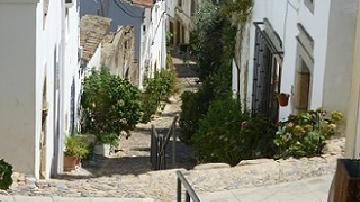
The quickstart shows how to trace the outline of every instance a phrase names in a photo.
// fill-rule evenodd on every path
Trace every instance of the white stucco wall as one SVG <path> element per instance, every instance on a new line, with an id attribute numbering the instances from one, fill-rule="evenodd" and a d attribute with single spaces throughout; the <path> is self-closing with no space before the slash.
<path id="1" fill-rule="evenodd" d="M 77 124 L 78 112 L 80 101 L 79 99 L 81 86 L 80 63 L 78 51 L 79 51 L 80 42 L 79 29 L 80 20 L 79 7 L 76 7 L 78 1 L 74 1 L 74 5 L 69 10 L 69 14 L 65 18 L 65 41 L 64 70 L 64 119 L 65 123 L 64 127 L 66 135 L 71 133 L 70 128 L 73 123 L 70 123 L 71 119 L 71 109 L 72 105 L 71 100 L 72 86 L 74 83 L 75 92 L 74 96 L 75 106 L 74 112 L 75 124 Z"/>
<path id="2" fill-rule="evenodd" d="M 40 134 L 42 130 L 42 109 L 44 82 L 46 77 L 46 96 L 48 112 L 46 124 L 47 125 L 46 136 L 46 174 L 49 178 L 52 167 L 53 159 L 55 158 L 54 154 L 55 124 L 55 120 L 54 115 L 55 111 L 54 102 L 55 65 L 60 62 L 59 59 L 56 61 L 57 54 L 61 52 L 57 49 L 61 48 L 61 26 L 57 26 L 61 23 L 61 9 L 56 9 L 62 6 L 59 2 L 49 1 L 48 9 L 48 13 L 44 22 L 43 5 L 43 0 L 37 5 L 36 16 L 36 46 L 34 50 L 36 53 L 36 80 L 34 81 L 36 84 L 36 119 L 35 123 L 36 129 L 36 137 L 35 141 L 36 145 L 35 149 L 36 153 L 35 170 L 35 177 L 39 177 L 40 154 L 39 149 L 39 144 Z"/>
<path id="3" fill-rule="evenodd" d="M 152 9 L 152 21 L 150 31 L 151 48 L 150 49 L 151 56 L 150 61 L 153 73 L 160 70 L 165 69 L 166 52 L 165 31 L 165 23 L 167 16 L 166 14 L 165 16 L 165 10 L 166 8 L 165 1 L 157 1 L 154 5 Z"/>
<path id="4" fill-rule="evenodd" d="M 324 108 L 330 111 L 336 110 L 341 112 L 346 116 L 348 105 L 346 101 L 350 99 L 351 77 L 351 71 L 353 60 L 353 50 L 355 34 L 358 0 L 348 0 L 344 1 L 338 0 L 333 0 L 331 4 L 331 11 L 328 30 L 328 42 L 326 66 L 324 81 L 323 98 L 323 104 Z"/>
<path id="5" fill-rule="evenodd" d="M 346 138 L 345 149 L 345 155 L 344 153 L 345 158 L 349 158 L 360 159 L 360 99 L 360 41 L 360 3 L 357 7 L 358 11 L 358 17 L 357 15 L 354 45 L 353 64 L 351 78 L 351 90 L 350 97 L 348 103 L 348 111 L 346 119 L 346 125 L 345 134 Z"/>
<path id="6" fill-rule="evenodd" d="M 101 54 L 102 48 L 101 50 L 102 45 L 101 42 L 98 46 L 97 50 L 96 50 L 91 58 L 87 64 L 85 75 L 85 77 L 88 76 L 90 76 L 92 70 L 100 70 L 101 68 Z"/>
<path id="7" fill-rule="evenodd" d="M 71 80 L 79 68 L 77 57 L 79 44 L 78 35 L 78 20 L 76 16 L 76 5 L 68 11 L 70 15 L 74 15 L 74 20 L 69 21 L 73 26 L 73 32 L 68 32 L 69 37 L 66 45 L 62 31 L 64 19 L 63 1 L 49 1 L 47 14 L 44 18 L 43 0 L 0 0 L 0 26 L 7 28 L 0 30 L 1 39 L 0 56 L 0 91 L 2 95 L 0 99 L 0 135 L 5 141 L 0 141 L 0 156 L 14 165 L 14 170 L 24 172 L 29 176 L 39 178 L 40 160 L 40 136 L 42 129 L 43 89 L 46 84 L 46 97 L 47 113 L 45 138 L 46 136 L 45 157 L 43 161 L 45 166 L 44 177 L 49 178 L 54 172 L 59 170 L 56 166 L 62 164 L 58 162 L 58 154 L 62 154 L 62 147 L 56 154 L 57 142 L 63 146 L 61 135 L 65 132 L 62 127 L 65 113 L 63 109 L 65 97 L 71 89 L 66 81 Z M 56 76 L 60 78 L 61 82 L 58 90 L 55 89 Z M 63 59 L 65 50 L 68 51 L 67 60 Z M 57 74 L 55 71 L 57 66 L 59 70 Z M 58 126 L 59 133 L 55 132 Z"/>
<path id="8" fill-rule="evenodd" d="M 350 3 L 346 5 L 338 6 L 344 2 L 340 0 L 324 1 L 315 1 L 315 8 L 312 14 L 303 1 L 291 0 L 255 0 L 253 10 L 250 33 L 250 41 L 247 45 L 250 50 L 250 54 L 247 90 L 247 100 L 251 101 L 252 90 L 253 68 L 255 29 L 253 22 L 262 22 L 264 18 L 268 18 L 273 28 L 278 34 L 283 44 L 282 78 L 281 83 L 281 93 L 291 94 L 295 85 L 295 79 L 297 55 L 297 44 L 296 36 L 300 33 L 296 24 L 301 23 L 314 41 L 314 65 L 312 79 L 312 93 L 309 99 L 310 108 L 315 108 L 323 106 L 324 88 L 328 88 L 330 93 L 332 89 L 329 84 L 324 86 L 325 76 L 325 69 L 330 68 L 330 64 L 335 65 L 342 64 L 346 66 L 351 62 L 351 47 L 348 47 L 352 40 L 347 38 L 353 36 L 352 34 L 346 37 L 340 33 L 348 32 L 352 33 L 354 29 L 351 25 L 353 24 L 350 18 L 353 17 L 343 13 L 343 8 L 354 6 L 354 1 L 346 1 Z M 294 101 L 292 96 L 288 107 L 280 107 L 280 120 L 285 121 L 288 115 L 294 112 Z M 348 73 L 343 77 L 338 77 L 338 81 L 342 83 L 344 87 L 349 84 L 341 82 L 346 80 Z M 342 105 L 341 99 L 333 99 L 331 105 Z M 336 69 L 328 74 L 329 77 L 340 73 L 340 69 Z M 340 49 L 334 49 L 335 44 Z M 327 36 L 329 32 L 331 37 Z M 327 47 L 331 45 L 331 49 Z M 337 29 L 340 27 L 344 29 Z"/>
<path id="9" fill-rule="evenodd" d="M 35 171 L 35 114 L 36 110 L 35 105 L 36 56 L 35 48 L 36 44 L 36 1 L 25 0 L 21 1 L 4 0 L 0 0 L 0 31 L 0 94 L 0 156 L 13 165 L 15 170 L 22 171 L 29 175 L 34 175 Z"/>

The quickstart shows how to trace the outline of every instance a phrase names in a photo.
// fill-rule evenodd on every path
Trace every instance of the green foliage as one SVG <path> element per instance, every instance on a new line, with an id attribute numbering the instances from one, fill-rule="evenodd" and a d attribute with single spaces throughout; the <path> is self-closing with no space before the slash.
<path id="1" fill-rule="evenodd" d="M 253 3 L 253 1 L 251 0 L 226 0 L 221 8 L 221 12 L 229 18 L 235 19 L 234 21 L 237 23 L 242 23 L 242 24 L 246 22 L 248 18 L 251 14 Z"/>
<path id="2" fill-rule="evenodd" d="M 11 186 L 13 181 L 12 180 L 11 175 L 12 177 L 12 166 L 8 163 L 6 162 L 2 159 L 0 159 L 0 189 L 5 190 L 6 190 Z"/>
<path id="3" fill-rule="evenodd" d="M 166 32 L 165 36 L 166 40 L 166 44 L 169 45 L 173 36 L 174 35 L 170 32 Z"/>
<path id="4" fill-rule="evenodd" d="M 92 145 L 89 143 L 86 137 L 78 135 L 67 136 L 65 143 L 65 155 L 71 157 L 78 157 L 82 159 L 89 159 L 91 152 Z"/>
<path id="5" fill-rule="evenodd" d="M 230 97 L 217 100 L 211 103 L 208 113 L 204 118 L 200 120 L 199 129 L 196 134 L 192 136 L 192 141 L 196 149 L 199 160 L 206 162 L 226 162 L 233 166 L 242 160 L 249 159 L 272 156 L 273 145 L 271 143 L 273 138 L 272 136 L 274 127 L 268 124 L 268 122 L 260 118 L 251 118 L 248 113 L 243 113 L 241 109 L 241 105 L 239 101 Z"/>
<path id="6" fill-rule="evenodd" d="M 173 61 L 172 57 L 170 53 L 167 53 L 166 56 L 166 69 L 168 70 L 172 70 L 173 68 Z"/>
<path id="7" fill-rule="evenodd" d="M 240 160 L 262 157 L 268 157 L 273 155 L 273 135 L 275 132 L 274 127 L 264 120 L 260 118 L 251 118 L 248 113 L 243 113 L 239 101 L 232 99 L 231 85 L 232 71 L 232 60 L 234 56 L 234 40 L 237 30 L 233 18 L 239 17 L 240 22 L 245 22 L 251 11 L 252 0 L 238 0 L 233 3 L 233 1 L 225 1 L 218 7 L 210 1 L 205 1 L 199 11 L 195 20 L 196 28 L 194 33 L 192 33 L 192 51 L 197 56 L 200 80 L 202 80 L 202 84 L 197 93 L 185 92 L 182 97 L 182 112 L 180 120 L 180 126 L 182 130 L 181 140 L 188 143 L 191 142 L 195 147 L 199 160 L 206 162 L 226 162 L 232 165 L 236 165 Z"/>
<path id="8" fill-rule="evenodd" d="M 220 13 L 218 8 L 214 4 L 209 1 L 205 1 L 200 9 L 195 19 L 196 30 L 192 34 L 192 41 L 191 43 L 192 51 L 197 57 L 198 62 L 199 66 L 199 78 L 204 81 L 211 73 L 216 71 L 221 64 L 222 60 L 223 53 L 223 49 L 224 45 L 221 40 L 213 40 L 216 39 L 221 39 L 223 35 L 223 23 L 224 21 Z"/>
<path id="9" fill-rule="evenodd" d="M 129 81 L 120 79 L 118 76 L 112 75 L 104 68 L 99 72 L 97 71 L 93 71 L 91 77 L 85 78 L 83 86 L 83 92 L 81 100 L 81 104 L 83 109 L 83 116 L 84 118 L 82 126 L 84 132 L 88 132 L 96 134 L 97 136 L 113 134 L 119 135 L 123 131 L 127 132 L 133 129 L 140 119 L 142 115 L 140 91 L 135 86 L 131 85 Z"/>
<path id="10" fill-rule="evenodd" d="M 101 134 L 97 135 L 98 142 L 104 144 L 109 144 L 113 146 L 116 146 L 118 142 L 118 135 L 113 133 L 104 133 L 106 134 Z"/>
<path id="11" fill-rule="evenodd" d="M 274 142 L 277 147 L 277 152 L 274 158 L 286 158 L 293 157 L 297 158 L 304 157 L 310 157 L 317 156 L 321 154 L 325 145 L 325 140 L 332 136 L 336 134 L 336 124 L 340 122 L 343 118 L 341 113 L 337 112 L 333 112 L 330 117 L 327 117 L 327 113 L 321 109 L 311 110 L 307 112 L 289 116 L 287 123 L 280 124 L 279 129 L 276 135 Z"/>
<path id="12" fill-rule="evenodd" d="M 199 104 L 199 98 L 198 94 L 189 91 L 185 91 L 182 95 L 181 97 L 182 101 L 181 111 L 179 123 L 181 129 L 180 140 L 186 143 L 190 143 L 191 138 L 193 134 L 195 134 L 198 128 L 198 123 L 204 110 L 200 109 Z"/>
<path id="13" fill-rule="evenodd" d="M 145 82 L 145 90 L 142 96 L 142 104 L 144 113 L 141 121 L 145 123 L 151 121 L 151 117 L 156 113 L 158 107 L 163 107 L 163 103 L 167 101 L 171 95 L 179 91 L 178 87 L 176 83 L 176 76 L 174 72 L 169 70 L 165 70 L 156 73 L 153 79 L 147 79 Z"/>
<path id="14" fill-rule="evenodd" d="M 217 7 L 212 1 L 205 1 L 199 10 L 198 14 L 195 19 L 196 28 L 192 35 L 192 52 L 196 54 L 198 62 L 199 79 L 203 81 L 198 93 L 187 93 L 182 96 L 182 112 L 180 120 L 180 126 L 182 130 L 182 140 L 188 143 L 192 136 L 198 129 L 200 119 L 207 114 L 209 105 L 216 99 L 231 96 L 232 66 L 232 60 L 234 56 L 234 41 L 237 30 L 233 23 L 233 15 L 237 13 L 250 15 L 252 2 L 251 0 L 239 0 L 234 3 L 226 1 Z"/>

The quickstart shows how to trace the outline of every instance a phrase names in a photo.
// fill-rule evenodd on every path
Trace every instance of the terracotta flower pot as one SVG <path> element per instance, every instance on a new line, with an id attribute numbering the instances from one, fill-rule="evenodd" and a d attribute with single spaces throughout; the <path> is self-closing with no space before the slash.
<path id="1" fill-rule="evenodd" d="M 66 157 L 65 155 L 64 160 L 64 171 L 70 171 L 74 170 L 77 162 L 77 160 L 79 158 L 75 157 Z"/>
<path id="2" fill-rule="evenodd" d="M 280 106 L 283 107 L 288 106 L 289 99 L 290 95 L 282 93 L 278 96 L 278 101 Z"/>

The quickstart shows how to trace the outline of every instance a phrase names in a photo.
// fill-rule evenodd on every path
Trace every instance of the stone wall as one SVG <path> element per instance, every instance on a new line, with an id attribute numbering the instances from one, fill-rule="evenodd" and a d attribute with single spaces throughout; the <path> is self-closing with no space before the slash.
<path id="1" fill-rule="evenodd" d="M 133 26 L 120 26 L 116 32 L 110 33 L 103 39 L 102 43 L 101 60 L 101 64 L 109 69 L 111 73 L 118 76 L 123 79 L 128 79 L 133 85 L 138 86 L 139 84 L 139 68 L 138 64 L 134 62 L 135 60 L 135 34 Z"/>
<path id="2" fill-rule="evenodd" d="M 96 51 L 97 50 L 100 43 L 103 39 L 108 33 L 108 30 L 111 23 L 111 19 L 103 17 L 97 16 L 86 15 L 81 18 L 80 27 L 80 44 L 83 48 L 82 61 L 86 63 L 90 61 L 93 55 Z"/>

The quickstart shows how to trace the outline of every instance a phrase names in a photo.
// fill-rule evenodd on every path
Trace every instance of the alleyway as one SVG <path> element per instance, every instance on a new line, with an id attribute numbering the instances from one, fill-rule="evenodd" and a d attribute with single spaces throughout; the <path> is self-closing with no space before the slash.
<path id="1" fill-rule="evenodd" d="M 324 198 L 328 185 L 328 181 L 334 173 L 337 158 L 341 158 L 343 153 L 344 138 L 331 140 L 327 143 L 326 152 L 321 158 L 280 160 L 264 159 L 244 161 L 233 167 L 223 163 L 215 163 L 195 165 L 193 150 L 188 146 L 176 141 L 176 165 L 169 164 L 169 167 L 175 169 L 160 171 L 151 171 L 150 157 L 150 128 L 153 123 L 159 132 L 164 129 L 169 127 L 174 117 L 180 113 L 181 101 L 179 95 L 171 97 L 171 103 L 166 106 L 162 114 L 157 116 L 150 124 L 139 124 L 128 140 L 122 139 L 120 149 L 112 158 L 100 160 L 94 165 L 88 165 L 84 168 L 58 179 L 44 180 L 35 182 L 29 181 L 25 182 L 24 176 L 18 176 L 10 190 L 6 192 L 0 190 L 0 200 L 5 199 L 7 194 L 10 202 L 13 196 L 43 196 L 50 201 L 56 201 L 53 197 L 84 197 L 73 201 L 88 200 L 98 201 L 107 200 L 102 198 L 94 199 L 94 197 L 115 197 L 122 201 L 128 201 L 119 198 L 149 198 L 143 201 L 174 201 L 177 193 L 177 185 L 176 170 L 181 170 L 199 195 L 209 201 L 216 201 L 223 196 L 232 197 L 236 193 L 248 196 L 247 200 L 251 202 L 254 192 L 265 189 L 253 187 L 271 186 L 291 181 L 294 187 L 302 186 L 298 180 L 322 176 L 331 176 L 323 180 L 317 180 L 315 186 L 322 187 L 321 193 L 315 201 L 320 197 Z M 183 64 L 180 59 L 174 57 L 174 64 L 183 90 L 197 91 L 197 78 L 191 64 Z M 284 186 L 274 186 L 272 191 L 282 193 Z M 57 198 L 61 201 L 71 200 L 75 198 Z M 264 196 L 269 193 L 265 191 Z M 230 201 L 236 201 L 237 194 L 235 199 Z M 38 201 L 38 197 L 33 200 Z"/>
<path id="2" fill-rule="evenodd" d="M 150 132 L 152 125 L 154 125 L 158 133 L 166 133 L 173 121 L 174 117 L 179 115 L 181 110 L 181 100 L 180 95 L 175 95 L 170 98 L 170 103 L 167 104 L 161 114 L 156 115 L 152 122 L 145 124 L 138 124 L 135 130 L 131 132 L 131 136 L 127 139 L 124 138 L 120 141 L 119 148 L 115 155 L 108 159 L 97 160 L 96 165 L 90 166 L 86 169 L 82 169 L 83 173 L 78 171 L 73 174 L 97 176 L 126 175 L 137 175 L 145 173 L 151 170 L 150 156 L 151 138 Z M 172 159 L 172 142 L 169 142 L 167 155 L 168 161 L 167 168 L 181 168 L 190 169 L 195 166 L 195 159 L 191 148 L 178 140 L 175 145 L 176 151 L 176 162 L 175 166 L 171 163 L 170 159 Z M 174 68 L 179 77 L 179 81 L 182 90 L 196 90 L 197 86 L 196 81 L 197 80 L 196 73 L 192 68 L 190 64 L 184 64 L 180 58 L 174 58 Z M 180 133 L 178 125 L 177 124 L 176 133 Z"/>

